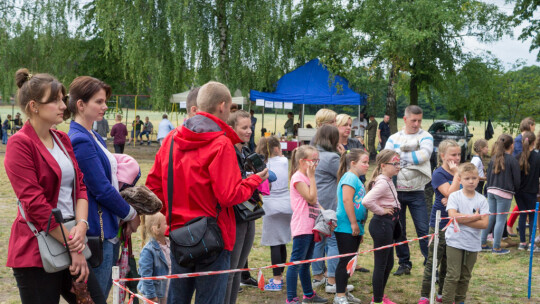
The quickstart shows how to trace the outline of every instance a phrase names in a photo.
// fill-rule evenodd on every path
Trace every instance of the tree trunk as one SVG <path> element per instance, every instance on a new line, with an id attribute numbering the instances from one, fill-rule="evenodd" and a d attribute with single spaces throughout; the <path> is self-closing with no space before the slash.
<path id="1" fill-rule="evenodd" d="M 227 83 L 229 79 L 228 62 L 228 34 L 228 30 L 226 14 L 226 0 L 216 0 L 216 10 L 217 24 L 219 32 L 219 74 L 222 79 L 220 79 L 222 82 Z"/>
<path id="2" fill-rule="evenodd" d="M 410 83 L 410 105 L 418 105 L 418 91 L 417 78 L 416 73 L 415 75 L 413 71 L 413 74 L 411 74 Z"/>
<path id="3" fill-rule="evenodd" d="M 390 122 L 389 120 L 390 126 L 391 134 L 397 133 L 397 106 L 395 89 L 396 75 L 396 68 L 394 64 L 392 64 L 389 75 L 388 86 L 387 97 L 386 110 L 386 114 L 390 116 Z"/>

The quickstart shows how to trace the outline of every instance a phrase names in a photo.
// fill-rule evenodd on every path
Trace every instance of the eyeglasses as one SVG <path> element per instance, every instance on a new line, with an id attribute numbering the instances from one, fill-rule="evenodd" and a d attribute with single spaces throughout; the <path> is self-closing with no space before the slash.
<path id="1" fill-rule="evenodd" d="M 384 163 L 390 165 L 391 165 L 395 167 L 400 167 L 400 163 L 399 162 L 396 162 L 392 163 Z"/>
<path id="2" fill-rule="evenodd" d="M 308 159 L 304 158 L 303 160 L 309 161 L 315 163 L 313 164 L 318 164 L 320 161 L 320 159 Z"/>

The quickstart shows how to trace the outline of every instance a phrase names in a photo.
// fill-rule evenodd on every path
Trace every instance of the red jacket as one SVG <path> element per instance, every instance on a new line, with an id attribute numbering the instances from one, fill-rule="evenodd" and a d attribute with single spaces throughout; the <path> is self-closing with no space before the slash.
<path id="1" fill-rule="evenodd" d="M 27 218 L 39 231 L 46 230 L 49 216 L 53 208 L 56 208 L 61 182 L 61 170 L 57 162 L 38 137 L 32 126 L 27 121 L 22 129 L 10 138 L 7 145 L 4 162 L 6 172 L 17 197 L 21 202 Z M 12 226 L 6 266 L 15 268 L 26 267 L 43 267 L 36 238 L 18 211 L 17 216 Z M 74 164 L 77 174 L 77 180 L 76 199 L 87 199 L 86 187 L 83 182 L 83 175 L 78 167 L 69 137 L 62 131 L 50 130 L 56 134 L 65 147 Z M 50 230 L 59 226 L 52 218 Z M 13 206 L 18 209 L 14 201 Z"/>
<path id="2" fill-rule="evenodd" d="M 162 211 L 169 222 L 168 211 L 167 178 L 171 138 L 174 138 L 174 189 L 172 213 L 172 230 L 177 229 L 194 218 L 201 216 L 216 216 L 216 205 L 218 201 L 222 209 L 218 217 L 218 224 L 222 232 L 225 250 L 232 250 L 235 242 L 236 226 L 234 211 L 232 206 L 247 200 L 262 181 L 260 177 L 255 174 L 243 180 L 237 163 L 236 154 L 233 144 L 242 142 L 232 128 L 216 117 L 207 113 L 202 112 L 187 120 L 184 125 L 170 132 L 164 140 L 162 146 L 156 155 L 155 162 L 146 180 L 146 186 L 151 190 L 164 202 Z"/>

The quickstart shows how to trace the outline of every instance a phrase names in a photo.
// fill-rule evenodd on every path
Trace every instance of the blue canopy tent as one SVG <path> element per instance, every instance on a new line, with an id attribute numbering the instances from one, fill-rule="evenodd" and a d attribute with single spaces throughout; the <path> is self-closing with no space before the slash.
<path id="1" fill-rule="evenodd" d="M 367 95 L 363 93 L 357 93 L 350 89 L 346 79 L 337 75 L 331 75 L 327 68 L 318 59 L 314 59 L 281 77 L 276 84 L 276 90 L 272 93 L 250 90 L 250 99 L 253 101 L 260 99 L 270 101 L 291 102 L 297 104 L 336 105 L 355 105 L 360 106 L 366 104 Z"/>

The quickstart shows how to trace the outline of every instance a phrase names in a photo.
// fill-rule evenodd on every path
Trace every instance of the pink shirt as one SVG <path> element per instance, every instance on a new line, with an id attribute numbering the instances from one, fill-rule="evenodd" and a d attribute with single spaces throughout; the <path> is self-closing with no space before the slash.
<path id="1" fill-rule="evenodd" d="M 363 199 L 362 204 L 369 210 L 378 215 L 384 215 L 384 208 L 400 208 L 400 204 L 397 200 L 397 193 L 394 185 L 391 179 L 382 174 L 376 177 L 375 182 L 372 188 Z"/>
<path id="2" fill-rule="evenodd" d="M 505 199 L 512 199 L 513 197 L 513 195 L 511 193 L 497 189 L 488 189 L 487 192 L 488 193 L 494 194 L 499 196 Z"/>
<path id="3" fill-rule="evenodd" d="M 311 206 L 300 194 L 296 189 L 295 186 L 298 182 L 303 182 L 309 186 L 310 186 L 310 181 L 308 177 L 299 171 L 297 171 L 292 177 L 290 183 L 290 193 L 291 207 L 293 211 L 291 222 L 291 231 L 292 237 L 305 234 L 313 234 L 312 230 L 316 219 L 320 212 L 317 201 L 317 206 Z"/>

